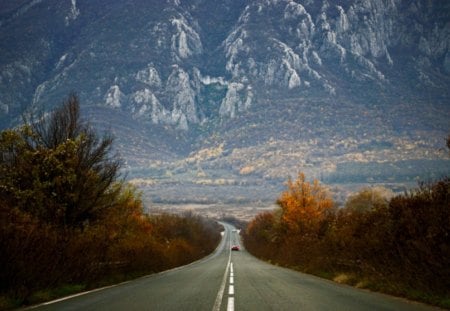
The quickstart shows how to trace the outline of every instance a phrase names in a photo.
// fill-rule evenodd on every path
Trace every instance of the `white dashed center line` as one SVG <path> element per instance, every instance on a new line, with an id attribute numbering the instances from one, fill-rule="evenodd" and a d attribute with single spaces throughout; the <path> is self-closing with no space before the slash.
<path id="1" fill-rule="evenodd" d="M 229 290 L 228 294 L 230 295 L 234 295 L 234 286 L 232 285 L 229 286 Z"/>
<path id="2" fill-rule="evenodd" d="M 229 297 L 228 298 L 227 311 L 234 311 L 234 292 L 235 294 L 234 287 L 234 275 L 233 264 L 234 263 L 230 262 L 230 272 L 229 285 L 229 289 L 228 293 Z"/>
<path id="3" fill-rule="evenodd" d="M 231 235 L 229 235 L 229 255 L 227 264 L 225 270 L 220 288 L 218 294 L 217 294 L 215 303 L 213 307 L 213 311 L 219 311 L 220 309 L 227 278 L 229 272 L 229 282 L 227 306 L 227 311 L 234 311 L 234 307 L 235 301 L 234 296 L 235 292 L 234 285 L 234 271 L 233 264 L 231 261 Z"/>
<path id="4" fill-rule="evenodd" d="M 213 311 L 219 311 L 220 309 L 224 291 L 225 289 L 227 278 L 228 273 L 231 267 L 231 272 L 233 268 L 231 261 L 231 235 L 228 235 L 228 240 L 229 254 L 227 263 L 223 277 L 222 282 L 220 287 L 213 307 Z"/>
<path id="5" fill-rule="evenodd" d="M 229 297 L 228 300 L 227 311 L 234 311 L 234 297 Z"/>

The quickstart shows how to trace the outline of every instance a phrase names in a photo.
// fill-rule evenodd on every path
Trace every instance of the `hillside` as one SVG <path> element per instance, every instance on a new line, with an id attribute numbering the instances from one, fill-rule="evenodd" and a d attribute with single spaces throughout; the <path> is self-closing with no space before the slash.
<path id="1" fill-rule="evenodd" d="M 128 177 L 144 188 L 146 199 L 161 202 L 272 202 L 288 176 L 294 176 L 300 170 L 331 185 L 381 183 L 398 190 L 424 179 L 431 179 L 450 173 L 450 160 L 443 147 L 450 128 L 450 5 L 444 1 L 370 0 L 311 1 L 273 0 L 190 0 L 147 1 L 133 0 L 92 1 L 80 0 L 30 0 L 14 1 L 0 0 L 0 128 L 15 126 L 24 112 L 48 110 L 57 105 L 73 90 L 79 95 L 84 113 L 100 130 L 113 132 L 116 137 L 118 150 L 125 159 Z"/>

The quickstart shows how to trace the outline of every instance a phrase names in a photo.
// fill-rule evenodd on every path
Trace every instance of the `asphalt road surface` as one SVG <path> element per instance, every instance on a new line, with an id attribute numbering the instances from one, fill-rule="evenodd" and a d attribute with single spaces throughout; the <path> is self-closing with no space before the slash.
<path id="1" fill-rule="evenodd" d="M 271 265 L 257 259 L 244 250 L 240 242 L 239 233 L 231 226 L 224 223 L 225 229 L 222 240 L 216 251 L 206 258 L 186 266 L 103 289 L 89 292 L 30 308 L 34 310 L 188 310 L 205 310 L 209 311 L 230 310 L 315 310 L 390 310 L 394 311 L 409 310 L 438 310 L 435 308 L 398 298 L 357 289 L 290 270 Z M 231 251 L 231 245 L 240 245 L 240 251 Z"/>

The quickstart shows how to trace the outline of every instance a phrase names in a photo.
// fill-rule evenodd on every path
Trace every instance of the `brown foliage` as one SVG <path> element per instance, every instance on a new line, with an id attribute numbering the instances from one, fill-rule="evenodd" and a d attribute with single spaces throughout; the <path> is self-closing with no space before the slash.
<path id="1" fill-rule="evenodd" d="M 200 217 L 192 215 L 177 216 L 171 215 L 148 216 L 142 213 L 142 206 L 133 190 L 129 189 L 121 195 L 121 199 L 108 213 L 103 221 L 82 228 L 63 228 L 46 223 L 27 213 L 1 205 L 0 238 L 0 294 L 5 293 L 17 299 L 26 299 L 36 290 L 55 287 L 65 284 L 81 283 L 93 286 L 103 279 L 116 275 L 139 275 L 159 271 L 184 264 L 200 258 L 213 251 L 220 239 L 219 229 L 215 224 Z"/>
<path id="2" fill-rule="evenodd" d="M 450 242 L 450 179 L 446 178 L 429 185 L 421 185 L 418 189 L 406 194 L 397 196 L 388 201 L 366 189 L 349 199 L 345 208 L 339 209 L 332 209 L 327 198 L 322 193 L 320 189 L 313 190 L 317 185 L 306 184 L 304 176 L 300 174 L 299 181 L 288 181 L 288 190 L 281 195 L 279 202 L 281 209 L 274 212 L 259 215 L 250 222 L 245 232 L 244 241 L 247 249 L 256 255 L 269 260 L 306 271 L 351 272 L 381 282 L 419 289 L 423 291 L 450 295 Z M 320 205 L 314 202 L 327 202 Z"/>
<path id="3" fill-rule="evenodd" d="M 251 252 L 258 256 L 266 259 L 270 259 L 276 254 L 277 246 L 277 239 L 274 231 L 275 225 L 275 218 L 273 213 L 266 212 L 257 215 L 248 225 L 244 233 L 244 236 L 246 247 L 251 250 Z"/>
<path id="4" fill-rule="evenodd" d="M 314 258 L 323 242 L 323 238 L 331 222 L 329 221 L 333 207 L 333 202 L 329 197 L 325 189 L 315 180 L 311 183 L 307 181 L 304 174 L 300 173 L 296 181 L 289 180 L 287 184 L 287 190 L 283 192 L 278 200 L 279 210 L 273 213 L 267 213 L 259 215 L 250 222 L 244 235 L 246 247 L 255 254 L 285 264 L 306 267 L 311 263 L 310 258 Z"/>
<path id="5" fill-rule="evenodd" d="M 190 214 L 182 216 L 165 215 L 151 216 L 144 214 L 141 199 L 134 189 L 117 180 L 120 160 L 110 154 L 113 140 L 109 137 L 98 138 L 95 131 L 80 121 L 77 97 L 71 96 L 62 107 L 54 111 L 49 118 L 42 118 L 15 130 L 7 130 L 0 133 L 0 296 L 6 294 L 15 299 L 27 301 L 33 291 L 77 283 L 93 286 L 110 278 L 122 278 L 166 269 L 198 259 L 213 251 L 220 239 L 219 228 L 211 222 Z"/>
<path id="6" fill-rule="evenodd" d="M 393 198 L 390 203 L 389 216 L 392 225 L 391 234 L 397 263 L 414 279 L 418 279 L 426 285 L 432 287 L 445 284 L 445 288 L 450 289 L 450 245 L 449 241 L 450 231 L 450 178 L 445 178 L 431 185 L 422 184 L 420 188 L 410 193 Z"/>

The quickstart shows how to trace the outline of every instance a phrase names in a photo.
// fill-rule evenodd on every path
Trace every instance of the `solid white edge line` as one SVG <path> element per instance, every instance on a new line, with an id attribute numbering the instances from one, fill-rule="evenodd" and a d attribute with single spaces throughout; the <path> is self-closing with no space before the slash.
<path id="1" fill-rule="evenodd" d="M 37 308 L 42 306 L 49 305 L 66 300 L 70 299 L 107 289 L 123 285 L 141 279 L 150 278 L 158 275 L 162 275 L 168 273 L 183 269 L 183 268 L 206 261 L 215 256 L 215 255 L 222 246 L 222 242 L 220 242 L 216 248 L 212 253 L 207 256 L 185 265 L 172 268 L 173 269 L 164 270 L 159 272 L 153 273 L 122 282 L 117 284 L 113 284 L 105 287 L 97 288 L 87 291 L 85 291 L 68 296 L 63 297 L 53 300 L 26 307 L 22 310 L 29 310 Z M 223 237 L 223 230 L 221 234 Z M 230 248 L 231 246 L 231 240 L 230 242 Z M 230 256 L 231 258 L 231 251 Z"/>
<path id="2" fill-rule="evenodd" d="M 220 287 L 212 310 L 215 311 L 220 311 L 220 309 L 226 284 L 228 272 L 231 265 L 232 265 L 231 260 L 231 234 L 229 234 L 229 246 L 228 248 L 229 252 L 229 256 L 222 282 Z"/>
<path id="3" fill-rule="evenodd" d="M 120 283 L 98 288 L 88 291 L 86 291 L 71 295 L 60 298 L 53 300 L 45 302 L 35 305 L 24 308 L 24 310 L 28 310 L 37 308 L 43 306 L 50 305 L 59 302 L 71 299 L 77 297 L 92 293 L 103 290 L 116 287 L 128 283 L 132 282 L 134 280 L 129 280 L 131 281 L 125 281 Z"/>

